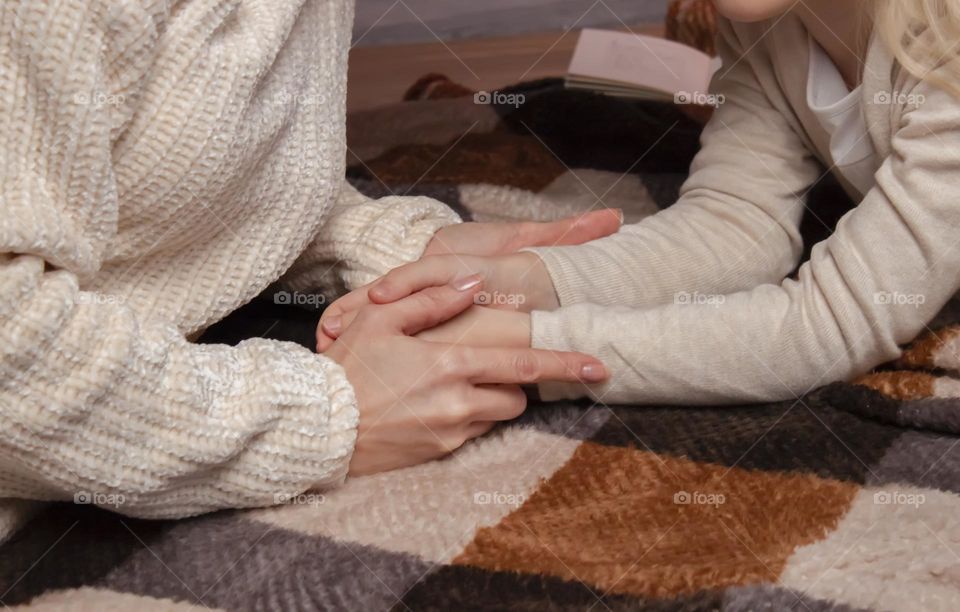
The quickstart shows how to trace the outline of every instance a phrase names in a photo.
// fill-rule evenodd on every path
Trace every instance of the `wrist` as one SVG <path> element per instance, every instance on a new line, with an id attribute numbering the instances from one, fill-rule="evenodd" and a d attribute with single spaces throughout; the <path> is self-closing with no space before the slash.
<path id="1" fill-rule="evenodd" d="M 480 317 L 480 323 L 475 327 L 482 333 L 471 338 L 468 343 L 478 346 L 484 346 L 518 348 L 529 348 L 531 344 L 531 317 L 529 313 L 510 310 L 506 310 L 475 306 L 474 315 Z"/>
<path id="2" fill-rule="evenodd" d="M 531 345 L 531 317 L 529 313 L 523 312 L 509 312 L 511 319 L 509 323 L 508 336 L 510 340 L 510 346 L 515 346 L 521 348 L 529 348 Z"/>
<path id="3" fill-rule="evenodd" d="M 508 348 L 530 348 L 532 339 L 531 332 L 531 315 L 528 313 L 509 310 L 496 309 L 477 306 L 475 314 L 481 317 L 481 323 L 475 327 L 481 333 L 470 338 L 468 343 L 477 346 L 484 346 Z"/>
<path id="4" fill-rule="evenodd" d="M 521 289 L 520 293 L 524 296 L 524 300 L 519 309 L 528 313 L 534 310 L 555 310 L 560 306 L 558 297 L 552 279 L 546 266 L 543 261 L 535 252 L 520 252 L 509 256 L 512 260 L 507 266 L 510 276 Z"/>

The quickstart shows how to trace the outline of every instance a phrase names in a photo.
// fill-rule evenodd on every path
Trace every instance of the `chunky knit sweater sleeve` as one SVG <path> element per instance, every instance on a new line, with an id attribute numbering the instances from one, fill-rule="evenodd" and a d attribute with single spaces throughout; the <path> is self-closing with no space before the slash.
<path id="1" fill-rule="evenodd" d="M 333 290 L 352 290 L 375 280 L 394 268 L 418 259 L 435 233 L 441 228 L 461 221 L 458 215 L 449 207 L 431 198 L 423 196 L 390 196 L 374 200 L 362 194 L 345 180 L 340 195 L 316 237 L 281 280 L 287 288 L 298 291 Z"/>
<path id="2" fill-rule="evenodd" d="M 850 378 L 899 355 L 899 346 L 916 336 L 960 287 L 960 255 L 955 228 L 960 226 L 956 151 L 960 149 L 960 101 L 937 86 L 907 78 L 894 87 L 906 98 L 925 100 L 921 106 L 893 110 L 874 124 L 891 124 L 875 186 L 855 209 L 843 217 L 830 238 L 816 245 L 795 279 L 785 278 L 799 250 L 795 227 L 802 209 L 796 196 L 815 175 L 807 151 L 771 107 L 765 94 L 780 87 L 771 71 L 760 81 L 746 61 L 739 61 L 728 23 L 723 42 L 729 72 L 721 81 L 726 102 L 707 127 L 700 152 L 679 203 L 632 229 L 589 246 L 539 250 L 560 293 L 561 309 L 532 314 L 533 345 L 537 347 L 582 351 L 600 357 L 614 374 L 608 383 L 589 389 L 567 385 L 544 386 L 541 391 L 547 399 L 587 395 L 606 402 L 675 403 L 722 403 L 790 399 L 827 382 Z M 868 71 L 890 75 L 890 66 L 868 66 Z"/>
<path id="3" fill-rule="evenodd" d="M 29 1 L 0 4 L 0 420 L 0 498 L 94 502 L 129 515 L 172 518 L 223 508 L 270 505 L 309 488 L 337 484 L 344 479 L 355 442 L 358 413 L 353 389 L 338 364 L 293 344 L 257 339 L 235 347 L 193 344 L 184 338 L 263 291 L 295 262 L 315 257 L 341 263 L 344 278 L 355 283 L 422 249 L 433 229 L 450 220 L 450 212 L 434 201 L 415 201 L 404 211 L 396 201 L 371 202 L 340 183 L 343 172 L 343 102 L 352 8 L 346 0 L 207 0 L 126 2 L 87 0 L 41 3 Z"/>
<path id="4" fill-rule="evenodd" d="M 98 293 L 81 291 L 76 273 L 53 264 L 49 256 L 21 253 L 2 256 L 0 267 L 0 408 L 4 424 L 0 436 L 0 490 L 9 497 L 102 503 L 122 513 L 152 518 L 185 516 L 223 508 L 272 505 L 289 495 L 343 481 L 356 435 L 357 411 L 353 390 L 339 366 L 296 345 L 253 339 L 236 347 L 190 344 L 171 326 L 155 320 L 145 320 L 128 307 Z M 0 196 L 8 205 L 13 199 L 18 220 L 49 213 L 54 206 L 38 184 L 20 189 L 5 185 Z M 37 240 L 28 223 L 14 226 L 8 216 L 0 225 L 4 239 Z"/>

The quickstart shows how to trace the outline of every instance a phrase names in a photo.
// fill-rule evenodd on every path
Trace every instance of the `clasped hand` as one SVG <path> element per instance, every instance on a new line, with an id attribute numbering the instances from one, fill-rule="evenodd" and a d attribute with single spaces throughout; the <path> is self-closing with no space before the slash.
<path id="1" fill-rule="evenodd" d="M 352 475 L 373 473 L 413 465 L 448 454 L 469 440 L 488 431 L 496 422 L 515 418 L 525 411 L 527 398 L 520 385 L 546 381 L 598 383 L 608 378 L 606 369 L 597 359 L 578 353 L 530 349 L 530 310 L 557 308 L 557 299 L 550 277 L 538 256 L 531 253 L 503 253 L 537 244 L 575 244 L 610 234 L 620 227 L 619 212 L 608 210 L 554 223 L 496 224 L 469 223 L 445 228 L 436 234 L 422 259 L 396 269 L 370 285 L 355 290 L 335 302 L 324 312 L 317 330 L 317 349 L 342 365 L 355 391 L 360 414 L 358 437 L 349 470 Z"/>

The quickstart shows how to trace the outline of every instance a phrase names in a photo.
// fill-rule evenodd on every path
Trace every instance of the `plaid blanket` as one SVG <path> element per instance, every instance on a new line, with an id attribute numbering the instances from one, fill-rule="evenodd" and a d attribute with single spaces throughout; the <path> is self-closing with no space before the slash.
<path id="1" fill-rule="evenodd" d="M 304 494 L 281 506 L 166 522 L 132 519 L 87 505 L 63 504 L 51 506 L 4 546 L 0 560 L 0 602 L 52 609 L 217 609 L 444 610 L 452 609 L 651 610 L 953 610 L 960 604 L 960 433 L 960 325 L 960 305 L 952 302 L 898 360 L 851 384 L 832 384 L 786 402 L 725 408 L 609 406 L 591 402 L 532 405 L 521 419 L 501 426 L 442 461 L 350 481 L 337 490 Z M 633 221 L 672 203 L 697 145 L 699 125 L 673 108 L 564 91 L 551 80 L 478 96 L 437 76 L 419 82 L 402 104 L 349 117 L 350 179 L 367 194 L 428 194 L 477 219 L 549 219 L 597 206 L 620 206 Z M 255 302 L 210 331 L 208 340 L 231 340 L 239 329 L 310 343 L 316 316 Z M 809 242 L 823 237 L 850 203 L 827 178 L 809 194 L 820 221 L 804 226 Z"/>

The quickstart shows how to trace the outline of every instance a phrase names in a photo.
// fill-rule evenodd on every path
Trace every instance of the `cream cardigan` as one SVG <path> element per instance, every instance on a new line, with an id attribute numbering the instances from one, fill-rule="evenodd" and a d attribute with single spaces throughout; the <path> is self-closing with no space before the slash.
<path id="1" fill-rule="evenodd" d="M 353 448 L 358 414 L 353 391 L 339 365 L 291 343 L 252 339 L 235 347 L 191 344 L 186 339 L 252 298 L 279 278 L 290 290 L 329 289 L 334 282 L 353 287 L 419 256 L 435 230 L 457 220 L 451 210 L 428 198 L 367 199 L 344 184 L 346 64 L 353 10 L 349 0 L 201 0 L 137 2 L 27 0 L 0 4 L 0 414 L 0 496 L 101 503 L 126 514 L 150 517 L 177 517 L 221 508 L 270 505 L 290 494 L 343 481 Z M 0 533 L 22 519 L 24 502 L 0 503 Z"/>
<path id="2" fill-rule="evenodd" d="M 534 249 L 546 263 L 560 297 L 560 310 L 532 313 L 533 343 L 536 347 L 582 351 L 602 359 L 614 374 L 608 383 L 589 389 L 566 385 L 544 385 L 545 398 L 586 395 L 605 402 L 680 403 L 712 404 L 790 399 L 821 384 L 852 377 L 900 354 L 898 346 L 916 336 L 960 286 L 960 101 L 930 83 L 918 81 L 896 65 L 882 43 L 873 41 L 864 67 L 862 101 L 869 133 L 881 162 L 874 187 L 864 195 L 847 188 L 861 203 L 841 219 L 832 237 L 817 245 L 795 279 L 784 278 L 797 265 L 802 249 L 798 228 L 804 209 L 804 191 L 821 176 L 829 156 L 829 136 L 807 106 L 808 33 L 798 18 L 790 13 L 782 19 L 748 25 L 721 22 L 720 48 L 724 63 L 713 85 L 726 99 L 703 132 L 702 145 L 675 205 L 610 237 L 581 246 Z"/>

